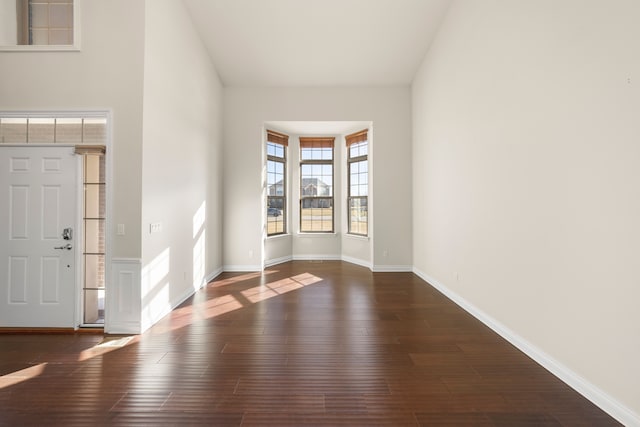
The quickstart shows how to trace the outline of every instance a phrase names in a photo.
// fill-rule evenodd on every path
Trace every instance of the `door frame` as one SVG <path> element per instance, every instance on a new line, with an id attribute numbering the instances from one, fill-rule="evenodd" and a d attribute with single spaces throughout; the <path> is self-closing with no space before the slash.
<path id="1" fill-rule="evenodd" d="M 105 314 L 104 331 L 108 330 L 110 300 L 112 299 L 113 287 L 111 280 L 112 250 L 113 236 L 113 151 L 112 136 L 113 132 L 112 111 L 108 109 L 89 109 L 85 110 L 0 110 L 0 117 L 5 118 L 78 118 L 89 119 L 102 118 L 106 119 L 106 132 L 104 144 L 106 149 L 105 158 L 106 211 L 105 232 Z M 84 326 L 82 292 L 83 285 L 82 268 L 82 250 L 77 250 L 75 254 L 76 259 L 75 280 L 76 291 L 75 298 L 75 310 L 74 331 Z M 83 190 L 81 156 L 78 155 L 76 159 L 77 164 L 76 191 L 76 211 L 75 230 L 82 231 L 82 212 Z M 4 143 L 0 140 L 0 147 L 31 147 L 35 148 L 42 147 L 74 147 L 81 144 L 47 143 Z"/>

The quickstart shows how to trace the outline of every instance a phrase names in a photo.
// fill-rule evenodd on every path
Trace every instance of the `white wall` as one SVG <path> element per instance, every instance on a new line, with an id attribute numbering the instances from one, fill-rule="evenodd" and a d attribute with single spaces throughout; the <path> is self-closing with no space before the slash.
<path id="1" fill-rule="evenodd" d="M 221 171 L 219 162 L 221 147 L 221 117 L 222 87 L 216 71 L 192 25 L 190 17 L 182 2 L 170 0 L 146 1 L 143 137 L 142 262 L 142 321 L 144 330 L 203 284 L 204 277 L 221 267 L 220 192 Z M 160 231 L 150 233 L 150 224 L 160 224 Z"/>
<path id="2" fill-rule="evenodd" d="M 140 229 L 141 207 L 141 173 L 143 66 L 144 34 L 144 3 L 125 0 L 114 0 L 107 2 L 84 1 L 81 8 L 82 32 L 82 50 L 78 52 L 0 52 L 0 110 L 61 110 L 112 109 L 113 148 L 109 154 L 113 159 L 113 224 L 125 224 L 126 235 L 112 237 L 112 256 L 126 258 L 139 258 L 141 253 Z"/>
<path id="3" fill-rule="evenodd" d="M 375 221 L 372 225 L 374 240 L 372 264 L 382 269 L 408 268 L 412 265 L 411 244 L 411 170 L 405 166 L 411 162 L 410 90 L 405 87 L 378 88 L 225 88 L 224 111 L 224 223 L 223 244 L 225 251 L 223 263 L 226 269 L 261 270 L 263 234 L 262 218 L 264 209 L 262 205 L 263 131 L 265 122 L 274 121 L 371 121 L 375 130 L 374 147 L 376 160 L 372 160 L 374 186 L 372 197 Z M 293 252 L 325 250 L 327 245 L 320 244 L 319 249 L 294 247 Z M 316 242 L 332 238 L 324 236 L 316 238 Z M 340 248 L 340 237 L 334 237 L 337 241 Z"/>
<path id="4" fill-rule="evenodd" d="M 640 424 L 640 397 L 638 393 L 640 349 L 640 271 L 637 264 L 640 251 L 640 200 L 638 196 L 640 143 L 640 3 L 632 0 L 601 1 L 553 0 L 521 2 L 494 0 L 481 2 L 459 1 L 453 4 L 413 84 L 413 108 L 414 262 L 416 271 L 456 295 L 548 360 L 558 362 L 558 371 L 577 384 L 608 411 L 630 424 Z"/>

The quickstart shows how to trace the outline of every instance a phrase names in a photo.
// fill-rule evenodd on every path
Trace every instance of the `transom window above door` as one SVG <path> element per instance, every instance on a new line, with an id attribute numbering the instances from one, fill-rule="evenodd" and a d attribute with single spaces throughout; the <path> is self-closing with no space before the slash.
<path id="1" fill-rule="evenodd" d="M 107 120 L 105 116 L 89 117 L 42 117 L 34 116 L 24 117 L 7 115 L 0 117 L 0 143 L 16 144 L 27 143 L 39 143 L 92 144 L 101 145 L 106 144 L 107 136 Z"/>

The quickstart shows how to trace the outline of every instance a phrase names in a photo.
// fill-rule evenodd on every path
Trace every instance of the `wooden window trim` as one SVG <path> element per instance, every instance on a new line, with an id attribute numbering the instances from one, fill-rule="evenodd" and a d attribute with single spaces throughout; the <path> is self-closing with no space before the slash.
<path id="1" fill-rule="evenodd" d="M 353 144 L 361 142 L 368 141 L 368 129 L 365 129 L 346 136 L 345 138 L 347 147 L 348 147 Z"/>
<path id="2" fill-rule="evenodd" d="M 333 137 L 300 137 L 300 148 L 334 148 L 334 144 L 335 138 Z"/>
<path id="3" fill-rule="evenodd" d="M 275 131 L 269 130 L 267 130 L 267 140 L 268 142 L 277 143 L 282 145 L 286 147 L 288 146 L 288 142 L 289 136 Z"/>

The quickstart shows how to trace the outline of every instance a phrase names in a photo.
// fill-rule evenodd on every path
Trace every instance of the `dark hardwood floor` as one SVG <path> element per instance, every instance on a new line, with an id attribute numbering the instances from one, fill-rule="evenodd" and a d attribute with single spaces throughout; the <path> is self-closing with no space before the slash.
<path id="1" fill-rule="evenodd" d="M 590 426 L 607 426 L 620 424 L 411 273 L 372 273 L 364 268 L 342 262 L 290 262 L 256 273 L 225 273 L 140 337 L 120 337 L 85 334 L 56 335 L 0 334 L 0 426 L 47 425 L 279 425 L 371 425 Z"/>

